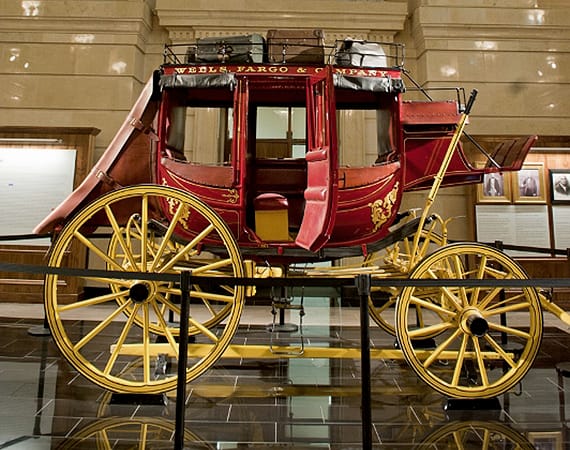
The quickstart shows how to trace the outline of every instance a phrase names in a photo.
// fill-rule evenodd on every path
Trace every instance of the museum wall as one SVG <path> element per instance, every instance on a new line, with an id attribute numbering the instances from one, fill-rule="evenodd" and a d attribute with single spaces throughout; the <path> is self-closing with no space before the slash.
<path id="1" fill-rule="evenodd" d="M 0 4 L 0 123 L 3 127 L 91 127 L 102 130 L 97 136 L 94 158 L 98 157 L 112 138 L 153 69 L 161 63 L 164 42 L 178 43 L 209 35 L 260 32 L 273 28 L 322 28 L 329 42 L 348 36 L 372 40 L 396 41 L 406 43 L 406 66 L 416 81 L 426 88 L 463 86 L 468 90 L 476 87 L 480 93 L 467 130 L 472 135 L 538 134 L 546 147 L 553 142 L 565 148 L 570 126 L 570 91 L 566 88 L 570 77 L 570 9 L 564 0 L 409 0 L 396 1 L 308 0 L 303 2 L 247 0 L 192 0 L 50 0 L 4 1 Z M 469 188 L 444 189 L 434 206 L 442 215 L 462 217 L 451 231 L 451 238 L 468 238 L 473 236 L 473 190 Z M 374 135 L 364 125 L 343 138 L 349 142 L 359 142 L 366 148 L 362 135 Z M 406 195 L 405 206 L 423 206 L 425 194 Z M 366 163 L 374 155 L 361 151 L 351 156 L 353 164 Z M 418 95 L 409 91 L 409 99 Z"/>

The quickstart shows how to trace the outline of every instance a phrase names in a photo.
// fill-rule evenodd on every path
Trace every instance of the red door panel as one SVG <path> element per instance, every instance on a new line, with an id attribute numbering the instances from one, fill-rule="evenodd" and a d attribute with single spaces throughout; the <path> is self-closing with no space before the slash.
<path id="1" fill-rule="evenodd" d="M 298 246 L 313 251 L 317 251 L 325 245 L 330 238 L 334 225 L 338 200 L 337 148 L 336 135 L 336 117 L 334 105 L 332 71 L 328 67 L 322 74 L 309 80 L 307 88 L 307 130 L 308 150 L 306 154 L 307 168 L 307 187 L 304 193 L 305 205 L 304 213 L 300 229 L 295 241 Z"/>

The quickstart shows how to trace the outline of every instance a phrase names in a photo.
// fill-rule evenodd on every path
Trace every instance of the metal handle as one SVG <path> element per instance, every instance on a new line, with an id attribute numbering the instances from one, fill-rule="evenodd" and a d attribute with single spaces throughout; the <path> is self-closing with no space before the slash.
<path id="1" fill-rule="evenodd" d="M 473 89 L 470 94 L 470 96 L 467 102 L 464 112 L 465 115 L 469 115 L 475 100 L 478 93 L 479 92 L 475 89 Z"/>

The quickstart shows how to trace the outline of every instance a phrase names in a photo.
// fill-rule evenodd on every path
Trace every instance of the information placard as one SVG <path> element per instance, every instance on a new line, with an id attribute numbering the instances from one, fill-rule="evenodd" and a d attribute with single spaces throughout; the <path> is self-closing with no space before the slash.
<path id="1" fill-rule="evenodd" d="M 547 205 L 476 205 L 476 214 L 477 241 L 490 243 L 501 241 L 505 244 L 544 248 L 551 248 Z M 511 256 L 541 256 L 541 253 L 515 251 L 509 250 L 505 252 Z"/>
<path id="2" fill-rule="evenodd" d="M 554 247 L 557 249 L 566 249 L 570 248 L 570 205 L 553 205 L 552 207 L 554 242 Z"/>
<path id="3" fill-rule="evenodd" d="M 42 220 L 72 192 L 75 171 L 76 149 L 16 148 L 0 148 L 0 236 L 7 236 L 31 233 L 35 226 Z M 0 245 L 10 244 L 29 245 L 49 245 L 49 239 L 42 239 L 7 241 L 1 241 Z"/>

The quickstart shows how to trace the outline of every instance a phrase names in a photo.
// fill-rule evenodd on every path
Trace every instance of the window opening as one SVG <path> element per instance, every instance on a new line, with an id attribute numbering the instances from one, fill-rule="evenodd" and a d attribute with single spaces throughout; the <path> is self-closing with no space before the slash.
<path id="1" fill-rule="evenodd" d="M 306 111 L 304 107 L 257 107 L 256 120 L 256 158 L 303 158 L 305 153 L 306 143 Z"/>
<path id="2" fill-rule="evenodd" d="M 233 109 L 227 101 L 221 101 L 217 100 L 213 103 L 203 99 L 197 100 L 192 99 L 193 92 L 176 90 L 170 93 L 169 100 L 170 105 L 166 119 L 166 151 L 169 156 L 175 159 L 188 161 L 199 164 L 216 164 L 229 163 L 231 159 L 231 147 L 233 128 Z"/>
<path id="3" fill-rule="evenodd" d="M 337 137 L 340 162 L 343 165 L 365 165 L 380 164 L 396 159 L 393 120 L 393 112 L 387 107 L 378 107 L 377 105 L 370 108 L 362 109 L 343 108 L 337 110 Z"/>

